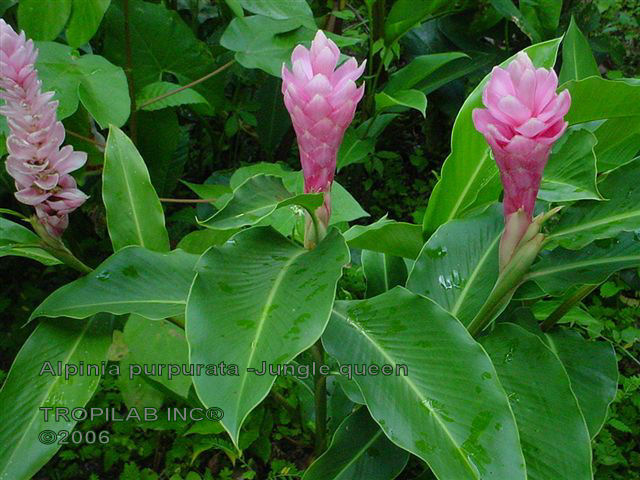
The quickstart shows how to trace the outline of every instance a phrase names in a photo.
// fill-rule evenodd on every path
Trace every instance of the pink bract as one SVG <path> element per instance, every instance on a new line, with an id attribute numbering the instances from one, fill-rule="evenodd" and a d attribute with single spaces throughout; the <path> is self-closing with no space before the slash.
<path id="1" fill-rule="evenodd" d="M 25 38 L 24 32 L 17 34 L 4 20 L 0 19 L 0 98 L 6 100 L 0 111 L 7 118 L 10 134 L 7 140 L 8 156 L 5 167 L 15 181 L 17 191 L 15 195 L 19 201 L 35 208 L 37 217 L 51 236 L 60 236 L 68 225 L 68 214 L 83 204 L 88 197 L 77 188 L 75 180 L 69 173 L 81 167 L 86 161 L 86 153 L 74 151 L 70 145 L 61 148 L 65 135 L 64 127 L 56 118 L 58 102 L 52 100 L 53 92 L 41 93 L 41 84 L 34 66 L 37 55 L 33 42 Z"/>
<path id="2" fill-rule="evenodd" d="M 302 168 L 305 180 L 305 192 L 325 192 L 324 211 L 318 212 L 319 221 L 328 223 L 330 212 L 330 199 L 329 195 L 335 172 L 337 155 L 345 131 L 353 119 L 357 105 L 364 93 L 364 84 L 357 88 L 355 81 L 363 74 L 365 62 L 358 66 L 356 60 L 350 56 L 340 67 L 336 68 L 340 55 L 340 51 L 334 42 L 326 37 L 322 31 L 318 31 L 309 50 L 299 44 L 292 53 L 292 71 L 283 65 L 282 70 L 284 103 L 291 117 L 297 138 Z"/>
<path id="3" fill-rule="evenodd" d="M 506 217 L 520 209 L 531 219 L 544 168 L 548 160 L 553 143 L 562 136 L 567 126 L 564 117 L 570 108 L 571 99 L 568 90 L 556 93 L 558 79 L 553 69 L 535 68 L 527 54 L 521 51 L 506 69 L 494 67 L 491 77 L 484 90 L 482 99 L 486 109 L 474 109 L 472 114 L 475 128 L 482 133 L 490 146 L 499 169 L 504 190 L 504 213 Z"/>

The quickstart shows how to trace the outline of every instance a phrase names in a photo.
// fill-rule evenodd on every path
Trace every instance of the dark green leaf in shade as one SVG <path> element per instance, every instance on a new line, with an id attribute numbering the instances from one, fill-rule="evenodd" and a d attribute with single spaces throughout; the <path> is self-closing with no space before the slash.
<path id="1" fill-rule="evenodd" d="M 404 286 L 407 279 L 407 268 L 404 259 L 400 257 L 385 254 L 368 250 L 362 251 L 362 260 L 363 272 L 366 282 L 366 297 L 370 298 L 385 292 L 396 286 Z"/>

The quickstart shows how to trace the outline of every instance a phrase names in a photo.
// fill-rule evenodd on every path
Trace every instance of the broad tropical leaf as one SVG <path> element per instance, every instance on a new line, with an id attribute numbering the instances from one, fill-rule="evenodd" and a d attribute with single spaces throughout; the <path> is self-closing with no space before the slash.
<path id="1" fill-rule="evenodd" d="M 370 298 L 385 292 L 396 286 L 404 286 L 407 279 L 407 268 L 404 260 L 400 257 L 389 255 L 382 253 L 365 250 L 362 253 L 362 262 L 363 272 L 366 282 L 366 297 Z"/>
<path id="2" fill-rule="evenodd" d="M 158 253 L 138 247 L 127 247 L 114 254 L 97 267 L 93 273 L 78 279 L 60 288 L 47 297 L 32 313 L 31 318 L 67 316 L 73 318 L 85 318 L 99 312 L 109 312 L 117 315 L 133 313 L 157 320 L 184 313 L 187 296 L 194 274 L 193 270 L 198 257 L 178 250 L 168 253 Z"/>
<path id="3" fill-rule="evenodd" d="M 423 245 L 421 226 L 404 222 L 396 222 L 385 217 L 368 226 L 355 225 L 345 232 L 344 236 L 350 247 L 354 247 L 411 259 L 415 259 L 418 255 Z"/>
<path id="4" fill-rule="evenodd" d="M 369 300 L 337 303 L 323 339 L 326 350 L 345 367 L 375 365 L 380 369 L 378 373 L 353 376 L 373 417 L 391 441 L 426 461 L 439 479 L 526 479 L 524 460 L 520 447 L 513 413 L 490 359 L 459 322 L 431 300 L 414 294 L 400 287 L 396 288 Z M 385 364 L 391 367 L 392 374 L 382 375 Z"/>
<path id="5" fill-rule="evenodd" d="M 216 406 L 224 410 L 223 424 L 234 442 L 238 446 L 240 429 L 249 412 L 267 395 L 276 376 L 257 374 L 264 366 L 286 364 L 318 340 L 328 320 L 335 295 L 335 286 L 341 274 L 342 268 L 349 260 L 349 253 L 343 238 L 334 228 L 314 250 L 308 251 L 294 244 L 268 227 L 254 227 L 239 233 L 223 246 L 210 248 L 201 258 L 197 266 L 197 273 L 190 292 L 186 312 L 186 333 L 190 348 L 190 363 L 217 364 L 222 360 L 228 365 L 236 365 L 238 375 L 198 376 L 193 378 L 196 391 L 201 401 L 208 407 Z"/>
<path id="6" fill-rule="evenodd" d="M 6 218 L 0 217 L 0 257 L 9 256 L 19 256 L 29 258 L 37 261 L 45 265 L 53 265 L 62 263 L 46 251 L 39 247 L 41 240 L 36 234 L 27 228 Z"/>

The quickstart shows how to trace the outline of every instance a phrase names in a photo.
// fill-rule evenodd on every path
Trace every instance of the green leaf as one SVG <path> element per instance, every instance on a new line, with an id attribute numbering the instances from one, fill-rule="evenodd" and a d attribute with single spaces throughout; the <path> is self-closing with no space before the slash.
<path id="1" fill-rule="evenodd" d="M 139 376 L 130 377 L 129 372 L 131 368 L 136 368 L 130 360 L 130 356 L 128 355 L 119 362 L 120 374 L 117 380 L 117 386 L 120 391 L 124 403 L 128 409 L 136 409 L 142 412 L 144 408 L 150 408 L 159 409 L 162 405 L 164 398 L 163 393 Z"/>
<path id="2" fill-rule="evenodd" d="M 98 364 L 107 360 L 107 353 L 111 340 L 111 316 L 97 316 L 87 321 L 75 321 L 68 319 L 62 321 L 47 321 L 40 323 L 24 344 L 15 359 L 0 393 L 0 421 L 2 425 L 0 432 L 0 443 L 4 446 L 0 451 L 0 477 L 8 479 L 23 479 L 32 478 L 60 447 L 59 443 L 46 444 L 39 441 L 39 435 L 46 429 L 57 433 L 61 429 L 72 431 L 76 421 L 66 421 L 63 417 L 55 418 L 52 409 L 48 411 L 48 421 L 44 421 L 44 412 L 40 408 L 66 407 L 70 410 L 84 407 L 91 398 L 100 381 L 100 373 L 86 370 L 83 375 L 78 374 L 65 379 L 65 368 L 79 365 Z M 57 376 L 58 362 L 62 364 L 62 376 Z M 55 373 L 48 369 L 46 362 L 50 364 Z"/>
<path id="3" fill-rule="evenodd" d="M 359 163 L 366 163 L 375 150 L 375 138 L 361 136 L 353 127 L 349 127 L 346 131 L 338 153 L 337 168 L 338 171 L 349 165 Z"/>
<path id="4" fill-rule="evenodd" d="M 550 202 L 564 202 L 587 199 L 603 200 L 596 185 L 597 172 L 596 167 L 596 158 L 594 150 L 597 140 L 594 134 L 585 129 L 571 127 L 566 132 L 553 146 L 552 153 L 545 169 L 540 189 L 537 198 Z"/>
<path id="5" fill-rule="evenodd" d="M 418 255 L 423 245 L 421 226 L 404 222 L 396 222 L 385 217 L 367 226 L 355 225 L 345 232 L 344 236 L 350 247 L 364 249 L 387 254 L 411 259 L 415 259 Z"/>
<path id="6" fill-rule="evenodd" d="M 597 159 L 597 167 L 599 172 L 604 172 L 616 169 L 633 161 L 636 156 L 640 151 L 640 116 L 635 117 L 627 117 L 608 119 L 593 132 L 597 136 L 598 142 L 594 149 Z"/>
<path id="7" fill-rule="evenodd" d="M 423 229 L 427 234 L 431 234 L 439 226 L 454 218 L 458 218 L 475 203 L 479 194 L 484 188 L 488 203 L 492 203 L 498 197 L 500 190 L 497 167 L 490 155 L 489 148 L 483 136 L 475 130 L 472 120 L 472 109 L 482 107 L 481 95 L 489 78 L 488 74 L 466 99 L 455 120 L 452 133 L 451 151 L 442 168 L 441 178 L 436 185 L 430 198 L 425 215 Z M 537 67 L 551 68 L 554 64 L 560 39 L 555 39 L 529 47 L 525 50 Z M 501 64 L 503 68 L 512 61 L 512 56 Z"/>
<path id="8" fill-rule="evenodd" d="M 103 129 L 110 124 L 121 126 L 127 121 L 130 111 L 130 100 L 126 78 L 123 70 L 99 55 L 88 55 L 76 56 L 72 47 L 52 42 L 37 42 L 39 52 L 36 67 L 43 84 L 43 89 L 56 91 L 55 99 L 60 102 L 57 113 L 60 120 L 73 114 L 78 108 L 79 101 Z"/>
<path id="9" fill-rule="evenodd" d="M 261 145 L 270 158 L 272 159 L 283 137 L 288 130 L 292 128 L 289 115 L 284 105 L 281 89 L 281 81 L 275 77 L 269 76 L 265 81 L 261 82 L 256 93 L 256 101 L 260 103 L 260 108 L 255 113 L 257 122 L 256 131 Z"/>
<path id="10" fill-rule="evenodd" d="M 472 338 L 462 324 L 429 299 L 413 294 L 400 287 L 368 300 L 337 303 L 323 339 L 326 350 L 341 363 L 341 370 L 354 365 L 377 365 L 382 373 L 383 365 L 392 365 L 392 375 L 358 375 L 354 376 L 373 417 L 393 443 L 413 453 L 428 463 L 436 477 L 446 479 L 524 479 L 526 475 L 514 417 L 493 365 L 484 351 Z M 405 365 L 408 372 L 396 368 Z"/>
<path id="11" fill-rule="evenodd" d="M 237 169 L 232 176 L 230 182 L 230 186 L 235 189 L 249 178 L 258 174 L 263 174 L 276 176 L 282 178 L 285 188 L 289 191 L 301 196 L 304 191 L 304 181 L 302 171 L 289 171 L 284 169 L 280 164 L 266 163 L 259 163 Z M 352 221 L 369 215 L 359 204 L 348 191 L 334 180 L 331 191 L 332 213 L 330 220 L 331 225 L 339 223 Z M 295 212 L 291 211 L 291 216 L 295 216 Z"/>
<path id="12" fill-rule="evenodd" d="M 571 107 L 564 119 L 571 125 L 603 119 L 640 116 L 640 84 L 630 84 L 623 80 L 608 80 L 598 77 L 591 77 L 581 80 L 572 80 L 564 84 L 559 88 L 569 90 L 571 97 Z"/>
<path id="13" fill-rule="evenodd" d="M 595 318 L 588 312 L 579 306 L 574 306 L 558 320 L 558 324 L 569 324 L 569 326 L 578 325 L 585 328 L 591 337 L 598 337 L 601 333 L 603 329 L 603 322 Z M 553 300 L 538 301 L 530 307 L 536 319 L 541 322 L 545 319 L 561 305 L 562 301 L 561 299 Z"/>
<path id="14" fill-rule="evenodd" d="M 535 335 L 514 324 L 500 322 L 490 334 L 481 338 L 480 342 L 491 358 L 498 373 L 499 379 L 509 397 L 517 423 L 521 443 L 526 462 L 527 478 L 531 480 L 566 479 L 578 480 L 592 478 L 590 437 L 587 427 L 565 370 L 557 356 Z"/>
<path id="15" fill-rule="evenodd" d="M 212 113 L 209 103 L 203 96 L 193 89 L 189 88 L 183 90 L 159 100 L 145 106 L 148 101 L 175 90 L 182 86 L 173 83 L 160 81 L 147 85 L 141 89 L 137 96 L 136 102 L 140 109 L 150 111 L 179 106 L 186 105 L 200 104 L 205 106 L 207 111 Z"/>
<path id="16" fill-rule="evenodd" d="M 66 24 L 71 12 L 72 0 L 21 0 L 18 5 L 18 10 L 17 14 L 18 18 L 19 29 L 24 30 L 27 37 L 36 40 L 42 40 L 46 41 L 53 40 L 58 36 Z"/>
<path id="17" fill-rule="evenodd" d="M 459 7 L 446 0 L 419 1 L 411 0 L 396 0 L 393 4 L 389 13 L 386 18 L 384 26 L 384 39 L 386 45 L 390 45 L 399 39 L 415 26 L 431 18 L 457 12 Z"/>
<path id="18" fill-rule="evenodd" d="M 559 77 L 559 83 L 562 84 L 570 80 L 580 80 L 592 76 L 600 76 L 598 66 L 593 55 L 588 41 L 582 33 L 577 25 L 572 15 L 568 30 L 563 39 L 562 56 L 562 66 Z"/>
<path id="19" fill-rule="evenodd" d="M 392 93 L 382 92 L 375 95 L 376 109 L 378 111 L 398 106 L 411 108 L 417 110 L 422 113 L 423 116 L 426 116 L 427 99 L 425 94 L 420 91 L 411 89 L 409 90 L 400 90 Z"/>
<path id="20" fill-rule="evenodd" d="M 132 73 L 135 87 L 138 92 L 148 84 L 162 81 L 166 73 L 175 76 L 178 84 L 185 84 L 198 79 L 214 71 L 217 67 L 209 47 L 197 38 L 192 28 L 186 24 L 176 11 L 167 9 L 163 2 L 156 4 L 140 0 L 129 0 L 130 18 L 131 52 L 133 69 Z M 105 35 L 104 54 L 115 63 L 123 67 L 127 66 L 124 27 L 123 0 L 113 0 L 104 20 Z M 206 98 L 213 108 L 223 105 L 224 97 L 225 73 L 220 73 L 199 84 L 193 88 Z"/>
<path id="21" fill-rule="evenodd" d="M 138 247 L 126 247 L 108 258 L 97 267 L 94 273 L 78 279 L 60 288 L 47 297 L 33 312 L 30 318 L 67 316 L 73 318 L 85 318 L 99 312 L 106 312 L 118 315 L 135 313 L 150 319 L 158 320 L 184 313 L 187 295 L 194 275 L 193 270 L 198 257 L 178 250 L 168 253 L 158 253 Z"/>
<path id="22" fill-rule="evenodd" d="M 181 239 L 177 246 L 178 249 L 182 249 L 186 252 L 200 255 L 212 246 L 221 245 L 226 242 L 229 238 L 237 232 L 237 230 L 218 230 L 207 229 L 203 230 L 198 230 L 190 233 Z"/>
<path id="23" fill-rule="evenodd" d="M 543 340 L 559 358 L 563 364 L 569 377 L 572 389 L 576 396 L 585 419 L 591 438 L 595 438 L 603 425 L 607 416 L 608 407 L 615 398 L 618 381 L 618 370 L 616 356 L 613 346 L 607 342 L 587 341 L 578 333 L 564 329 L 544 334 Z"/>
<path id="24" fill-rule="evenodd" d="M 289 0 L 284 3 L 280 0 L 239 0 L 242 7 L 252 13 L 275 19 L 284 19 L 299 18 L 310 28 L 315 28 L 315 22 L 313 18 L 313 13 L 309 5 L 306 0 Z"/>
<path id="25" fill-rule="evenodd" d="M 401 257 L 393 256 L 367 250 L 362 251 L 362 262 L 363 272 L 366 282 L 366 298 L 370 298 L 385 292 L 396 286 L 403 286 L 407 279 L 407 268 L 405 262 Z"/>
<path id="26" fill-rule="evenodd" d="M 520 0 L 519 5 L 520 10 L 524 18 L 533 30 L 539 33 L 542 40 L 551 38 L 556 35 L 562 9 L 562 3 L 555 0 Z"/>
<path id="27" fill-rule="evenodd" d="M 127 321 L 124 331 L 124 341 L 127 346 L 129 353 L 127 360 L 131 363 L 139 365 L 154 365 L 158 364 L 173 365 L 188 365 L 188 346 L 184 332 L 181 328 L 167 321 L 162 321 L 151 320 L 138 315 L 131 315 Z M 149 378 L 153 381 L 157 382 L 184 398 L 188 396 L 189 390 L 192 383 L 190 376 L 179 373 L 171 372 L 171 379 L 168 372 L 162 372 L 158 375 Z M 121 370 L 121 375 L 129 376 L 129 370 Z"/>
<path id="28" fill-rule="evenodd" d="M 248 16 L 250 17 L 234 18 L 225 31 L 220 40 L 222 46 L 236 53 L 235 58 L 241 65 L 247 68 L 258 68 L 276 77 L 280 77 L 283 63 L 290 61 L 291 53 L 296 45 L 312 40 L 315 31 L 302 26 L 305 22 L 304 18 L 297 18 L 275 19 L 260 15 Z"/>
<path id="29" fill-rule="evenodd" d="M 25 227 L 0 216 L 0 257 L 9 256 L 19 256 L 35 260 L 45 265 L 54 265 L 62 263 L 58 259 L 54 257 L 49 253 L 38 246 L 41 242 L 40 238 L 33 232 Z"/>
<path id="30" fill-rule="evenodd" d="M 412 268 L 407 283 L 407 288 L 415 293 L 425 296 L 433 300 L 464 324 L 468 325 L 485 302 L 493 288 L 498 277 L 498 250 L 504 224 L 501 206 L 497 204 L 479 216 L 451 221 L 439 227 L 424 246 Z"/>
<path id="31" fill-rule="evenodd" d="M 637 173 L 640 161 L 635 161 L 610 173 L 599 185 L 599 190 L 607 200 L 602 202 L 590 200 L 578 202 L 571 206 L 551 230 L 549 238 L 567 248 L 576 249 L 582 248 L 595 240 L 614 237 L 623 231 L 630 231 L 637 230 L 640 223 L 640 189 L 638 188 Z"/>
<path id="32" fill-rule="evenodd" d="M 366 408 L 360 408 L 345 419 L 340 425 L 335 433 L 328 449 L 306 470 L 302 480 L 346 480 L 358 478 L 370 480 L 392 480 L 403 470 L 408 460 L 408 453 L 390 442 L 376 423 L 371 418 Z"/>
<path id="33" fill-rule="evenodd" d="M 66 32 L 66 38 L 70 46 L 75 47 L 79 47 L 87 43 L 95 34 L 101 22 L 103 17 L 112 0 L 73 0 L 73 8 Z"/>
<path id="34" fill-rule="evenodd" d="M 530 23 L 530 15 L 526 16 L 517 8 L 512 0 L 490 0 L 490 2 L 495 9 L 506 19 L 515 23 L 521 31 L 527 35 L 534 43 L 539 42 L 543 39 L 541 33 Z"/>
<path id="35" fill-rule="evenodd" d="M 103 186 L 102 191 L 106 212 L 109 234 L 115 251 L 129 245 L 139 245 L 151 250 L 162 251 L 169 251 L 169 240 L 165 225 L 164 213 L 161 204 L 153 187 L 144 161 L 129 138 L 117 127 L 111 126 L 106 146 L 103 173 Z"/>
<path id="36" fill-rule="evenodd" d="M 260 371 L 265 361 L 267 366 L 287 363 L 318 340 L 328 320 L 335 295 L 335 288 L 343 267 L 349 260 L 349 253 L 343 238 L 334 228 L 314 250 L 308 251 L 292 243 L 269 227 L 254 227 L 239 233 L 226 245 L 211 248 L 201 258 L 188 300 L 186 314 L 186 333 L 190 348 L 190 363 L 217 364 L 222 360 L 228 365 L 236 365 L 238 375 L 196 376 L 193 380 L 198 396 L 206 407 L 217 406 L 224 410 L 223 425 L 237 446 L 241 426 L 248 415 L 268 393 L 275 380 L 268 372 L 263 377 L 246 369 L 251 368 Z"/>
<path id="37" fill-rule="evenodd" d="M 281 177 L 260 174 L 248 179 L 233 191 L 233 196 L 226 205 L 212 216 L 199 224 L 208 228 L 224 230 L 229 229 L 235 229 L 245 226 L 254 225 L 273 213 L 276 209 L 288 206 L 299 205 L 310 211 L 314 211 L 318 207 L 322 205 L 323 199 L 323 194 L 303 194 L 295 195 L 289 192 L 284 186 Z"/>
<path id="38" fill-rule="evenodd" d="M 636 233 L 624 233 L 615 238 L 605 241 L 605 246 L 594 242 L 578 252 L 558 247 L 532 266 L 531 272 L 524 277 L 525 281 L 533 280 L 544 292 L 550 295 L 560 295 L 570 287 L 578 285 L 597 285 L 603 282 L 613 273 L 622 269 L 640 266 L 640 235 Z"/>
<path id="39" fill-rule="evenodd" d="M 166 109 L 159 111 L 138 111 L 137 116 L 137 148 L 147 167 L 152 184 L 159 196 L 170 196 L 182 175 L 188 155 L 188 133 L 181 130 L 175 109 Z"/>
<path id="40" fill-rule="evenodd" d="M 461 58 L 469 58 L 469 56 L 461 52 L 448 52 L 417 56 L 407 65 L 391 75 L 384 91 L 391 94 L 400 90 L 415 89 L 422 91 L 427 87 L 430 81 L 430 76 L 440 69 L 441 67 Z"/>

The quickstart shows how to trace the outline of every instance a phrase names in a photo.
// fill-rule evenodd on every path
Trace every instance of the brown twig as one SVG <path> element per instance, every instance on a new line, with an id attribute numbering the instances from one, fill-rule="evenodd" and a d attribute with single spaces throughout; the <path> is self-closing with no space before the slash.
<path id="1" fill-rule="evenodd" d="M 104 148 L 105 144 L 89 137 L 84 136 L 75 132 L 66 129 L 66 133 L 72 136 L 82 140 L 93 144 L 99 147 Z"/>
<path id="2" fill-rule="evenodd" d="M 138 106 L 137 109 L 142 109 L 147 106 L 170 96 L 192 87 L 209 79 L 210 78 L 223 71 L 233 64 L 236 61 L 233 59 L 228 62 L 217 69 L 200 78 L 193 81 L 186 85 L 170 91 L 156 97 L 150 99 Z"/>

